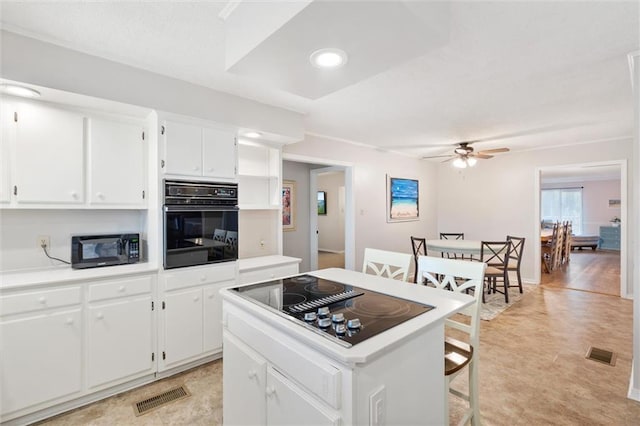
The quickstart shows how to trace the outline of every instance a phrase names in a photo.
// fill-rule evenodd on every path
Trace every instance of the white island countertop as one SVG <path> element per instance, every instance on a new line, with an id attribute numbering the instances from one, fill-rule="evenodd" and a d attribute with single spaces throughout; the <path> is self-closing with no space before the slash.
<path id="1" fill-rule="evenodd" d="M 349 348 L 344 347 L 307 329 L 292 318 L 284 314 L 278 314 L 273 310 L 244 298 L 227 288 L 221 291 L 224 300 L 230 303 L 247 314 L 257 317 L 279 330 L 293 337 L 298 341 L 344 364 L 353 365 L 366 362 L 391 350 L 399 344 L 415 334 L 432 327 L 442 327 L 444 319 L 472 304 L 475 299 L 471 296 L 375 276 L 353 271 L 335 268 L 331 268 L 306 273 L 314 276 L 413 301 L 434 306 L 435 308 L 355 345 Z"/>

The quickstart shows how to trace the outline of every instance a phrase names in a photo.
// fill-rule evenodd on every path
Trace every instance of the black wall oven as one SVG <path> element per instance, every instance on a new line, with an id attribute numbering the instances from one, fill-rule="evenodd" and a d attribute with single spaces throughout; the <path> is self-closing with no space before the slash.
<path id="1" fill-rule="evenodd" d="M 236 261 L 238 252 L 238 186 L 233 183 L 217 183 L 174 181 L 166 180 L 164 186 L 164 268 L 168 269 L 229 261 Z"/>

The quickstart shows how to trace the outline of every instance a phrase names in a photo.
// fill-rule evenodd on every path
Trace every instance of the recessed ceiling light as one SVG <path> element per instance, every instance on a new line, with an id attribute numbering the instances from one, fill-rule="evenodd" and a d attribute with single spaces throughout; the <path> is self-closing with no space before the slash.
<path id="1" fill-rule="evenodd" d="M 251 131 L 247 131 L 249 132 L 245 132 L 243 135 L 250 138 L 258 138 L 263 135 L 259 132 Z"/>
<path id="2" fill-rule="evenodd" d="M 320 68 L 337 68 L 342 66 L 346 64 L 347 60 L 347 54 L 343 50 L 335 48 L 325 48 L 314 51 L 310 56 L 310 60 L 313 66 Z"/>
<path id="3" fill-rule="evenodd" d="M 22 86 L 10 84 L 0 84 L 0 90 L 5 93 L 17 96 L 32 98 L 40 97 L 40 92 L 30 88 Z"/>

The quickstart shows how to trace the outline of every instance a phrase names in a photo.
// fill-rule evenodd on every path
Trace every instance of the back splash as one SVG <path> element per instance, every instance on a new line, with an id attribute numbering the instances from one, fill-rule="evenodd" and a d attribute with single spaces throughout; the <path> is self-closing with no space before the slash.
<path id="1" fill-rule="evenodd" d="M 141 237 L 146 235 L 145 220 L 146 211 L 125 210 L 42 210 L 6 209 L 0 211 L 0 272 L 68 266 L 60 262 L 49 259 L 37 244 L 38 236 L 48 236 L 51 244 L 48 251 L 51 256 L 70 261 L 71 235 L 133 232 L 140 233 Z"/>

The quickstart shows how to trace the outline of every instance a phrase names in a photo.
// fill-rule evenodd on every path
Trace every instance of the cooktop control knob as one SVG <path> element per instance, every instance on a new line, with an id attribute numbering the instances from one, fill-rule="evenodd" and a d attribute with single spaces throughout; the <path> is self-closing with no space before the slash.
<path id="1" fill-rule="evenodd" d="M 304 314 L 304 320 L 308 322 L 314 322 L 317 318 L 317 316 L 315 312 L 308 312 Z"/>
<path id="2" fill-rule="evenodd" d="M 332 315 L 332 322 L 337 323 L 342 323 L 345 321 L 344 314 L 342 313 L 337 313 Z"/>
<path id="3" fill-rule="evenodd" d="M 325 306 L 325 307 L 318 308 L 317 314 L 321 317 L 326 317 L 330 314 L 330 310 L 329 308 Z"/>
<path id="4" fill-rule="evenodd" d="M 332 322 L 330 318 L 324 317 L 326 318 L 320 318 L 318 321 L 318 326 L 321 328 L 327 328 L 331 326 L 332 324 Z"/>
<path id="5" fill-rule="evenodd" d="M 347 325 L 348 328 L 351 329 L 357 329 L 361 327 L 361 323 L 359 319 L 357 318 L 353 319 L 348 320 Z"/>
<path id="6" fill-rule="evenodd" d="M 335 331 L 337 335 L 342 335 L 346 334 L 347 329 L 344 323 L 339 323 L 335 325 Z"/>

